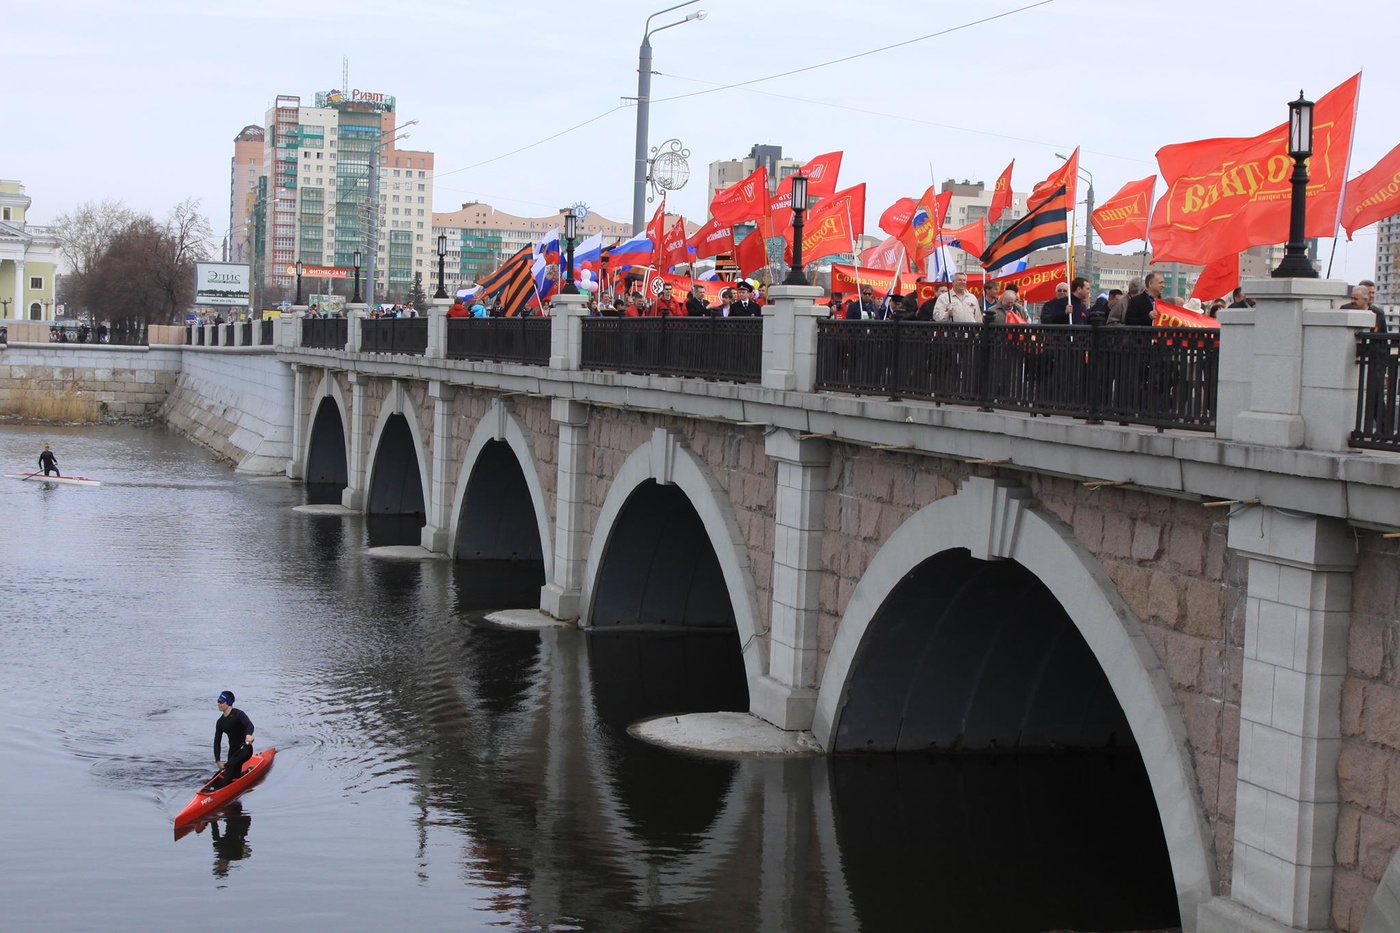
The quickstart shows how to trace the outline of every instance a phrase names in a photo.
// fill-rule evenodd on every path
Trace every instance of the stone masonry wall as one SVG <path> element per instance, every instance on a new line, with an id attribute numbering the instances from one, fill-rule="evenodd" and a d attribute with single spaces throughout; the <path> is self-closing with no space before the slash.
<path id="1" fill-rule="evenodd" d="M 1348 647 L 1348 672 L 1342 688 L 1342 738 L 1338 774 L 1341 806 L 1335 850 L 1336 864 L 1333 891 L 1333 920 L 1338 931 L 1359 931 L 1380 879 L 1400 846 L 1400 608 L 1400 541 L 1383 539 L 1374 533 L 1358 532 L 1358 565 L 1354 577 Z"/>
<path id="2" fill-rule="evenodd" d="M 60 345 L 62 349 L 43 346 L 11 346 L 0 351 L 0 412 L 11 413 L 21 411 L 27 403 L 78 395 L 91 398 L 95 413 L 126 417 L 154 417 L 161 408 L 174 386 L 181 367 L 181 352 L 175 348 L 154 350 L 94 345 Z"/>

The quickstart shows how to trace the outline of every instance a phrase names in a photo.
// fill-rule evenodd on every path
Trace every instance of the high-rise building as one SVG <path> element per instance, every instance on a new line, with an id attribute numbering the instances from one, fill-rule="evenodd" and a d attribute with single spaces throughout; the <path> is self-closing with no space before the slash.
<path id="1" fill-rule="evenodd" d="M 223 257 L 225 261 L 238 263 L 251 262 L 254 230 L 253 216 L 258 194 L 258 178 L 262 170 L 265 132 L 262 126 L 248 125 L 235 137 L 230 172 L 230 202 L 229 225 L 224 238 Z"/>
<path id="2" fill-rule="evenodd" d="M 396 148 L 395 97 L 357 90 L 316 93 L 314 107 L 302 106 L 300 97 L 280 94 L 266 116 L 260 167 L 253 198 L 250 259 L 255 265 L 255 282 L 285 289 L 295 284 L 294 264 L 347 268 L 354 267 L 358 251 L 366 301 L 398 300 L 407 297 L 415 273 L 423 273 L 425 284 L 436 261 L 435 244 L 431 242 L 434 153 Z M 235 165 L 234 189 L 239 182 Z"/>
<path id="3" fill-rule="evenodd" d="M 444 268 L 444 284 L 449 293 L 476 281 L 525 246 L 534 244 L 552 229 L 563 229 L 562 208 L 560 213 L 538 217 L 526 217 L 509 214 L 481 202 L 468 202 L 459 211 L 432 214 L 432 240 L 445 233 L 448 246 Z M 606 243 L 610 238 L 625 239 L 630 235 L 630 223 L 611 220 L 591 212 L 577 225 L 580 240 L 601 232 Z M 432 276 L 425 276 L 425 283 L 436 282 L 436 249 L 434 245 Z"/>
<path id="4" fill-rule="evenodd" d="M 782 146 L 755 144 L 747 157 L 737 160 L 721 160 L 709 163 L 708 176 L 707 206 L 712 202 L 717 192 L 735 184 L 756 170 L 760 164 L 766 168 L 770 193 L 774 193 L 781 182 L 801 169 L 806 162 L 782 157 Z"/>
<path id="5" fill-rule="evenodd" d="M 1387 306 L 1400 305 L 1400 214 L 1379 221 L 1376 227 L 1377 233 L 1377 247 L 1374 279 L 1377 285 L 1377 303 Z"/>

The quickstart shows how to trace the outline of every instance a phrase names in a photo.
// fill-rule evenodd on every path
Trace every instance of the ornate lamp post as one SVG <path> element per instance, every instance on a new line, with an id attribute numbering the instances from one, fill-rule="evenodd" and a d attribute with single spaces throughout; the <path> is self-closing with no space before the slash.
<path id="1" fill-rule="evenodd" d="M 799 173 L 791 177 L 792 195 L 793 227 L 794 231 L 791 263 L 789 271 L 784 281 L 784 285 L 808 285 L 803 269 L 802 248 L 804 217 L 807 206 L 807 190 L 808 180 L 806 176 Z"/>
<path id="2" fill-rule="evenodd" d="M 304 268 L 302 261 L 298 259 L 295 264 L 296 290 L 294 305 L 300 306 L 303 302 L 302 287 L 302 279 Z"/>
<path id="3" fill-rule="evenodd" d="M 1292 191 L 1289 235 L 1284 258 L 1271 275 L 1277 278 L 1316 278 L 1319 274 L 1308 259 L 1305 242 L 1307 173 L 1306 160 L 1312 154 L 1313 132 L 1313 102 L 1306 100 L 1301 89 L 1299 98 L 1289 103 L 1289 154 L 1294 160 L 1294 169 L 1291 179 Z"/>
<path id="4" fill-rule="evenodd" d="M 579 293 L 574 277 L 574 247 L 576 239 L 578 219 L 574 211 L 570 210 L 565 214 L 564 223 L 564 233 L 566 245 L 566 265 L 563 285 L 560 293 L 573 295 Z"/>
<path id="5" fill-rule="evenodd" d="M 444 299 L 448 297 L 445 288 L 445 277 L 444 266 L 448 243 L 446 234 L 440 234 L 437 239 L 438 271 L 438 286 L 434 298 L 437 299 Z"/>
<path id="6" fill-rule="evenodd" d="M 360 274 L 362 259 L 362 251 L 358 249 L 353 252 L 354 276 L 354 290 L 352 300 L 353 303 L 357 304 L 361 303 L 360 282 Z"/>
<path id="7" fill-rule="evenodd" d="M 636 135 L 634 171 L 634 191 L 632 229 L 633 236 L 640 233 L 645 223 L 643 216 L 647 177 L 647 143 L 649 127 L 649 109 L 652 68 L 652 49 L 649 37 L 655 33 L 690 21 L 703 20 L 707 15 L 706 11 L 696 11 L 677 21 L 652 29 L 651 22 L 655 17 L 699 2 L 699 0 L 685 0 L 652 14 L 647 18 L 644 28 L 644 34 L 639 53 Z"/>

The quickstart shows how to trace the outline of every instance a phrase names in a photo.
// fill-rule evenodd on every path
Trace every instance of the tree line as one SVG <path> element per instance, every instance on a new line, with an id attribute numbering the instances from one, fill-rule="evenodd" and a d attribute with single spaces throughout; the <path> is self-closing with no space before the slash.
<path id="1" fill-rule="evenodd" d="M 56 218 L 54 225 L 61 239 L 61 252 L 68 271 L 63 283 L 70 316 L 82 316 L 94 321 L 158 324 L 178 324 L 194 303 L 195 262 L 209 259 L 213 235 L 209 220 L 199 213 L 200 201 L 191 197 L 174 206 L 163 221 L 125 206 L 121 200 L 88 201 Z"/>

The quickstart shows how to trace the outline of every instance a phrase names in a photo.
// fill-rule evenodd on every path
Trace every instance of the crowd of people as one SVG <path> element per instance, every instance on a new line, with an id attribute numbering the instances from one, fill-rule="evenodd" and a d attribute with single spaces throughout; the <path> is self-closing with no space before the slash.
<path id="1" fill-rule="evenodd" d="M 84 323 L 72 328 L 56 325 L 50 327 L 49 342 L 54 343 L 107 343 L 109 338 L 109 331 L 106 323 L 98 323 L 95 328 Z"/>

